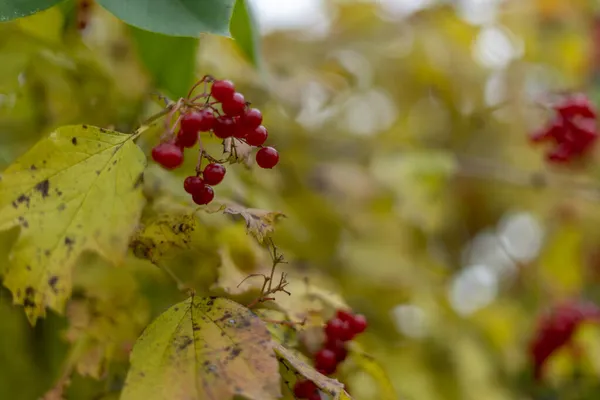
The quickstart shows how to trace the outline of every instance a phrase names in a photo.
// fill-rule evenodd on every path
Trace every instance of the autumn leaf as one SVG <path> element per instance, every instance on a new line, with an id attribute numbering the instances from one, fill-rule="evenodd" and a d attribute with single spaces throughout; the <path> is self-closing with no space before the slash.
<path id="1" fill-rule="evenodd" d="M 244 218 L 248 232 L 254 236 L 261 244 L 265 239 L 274 229 L 275 222 L 280 218 L 286 216 L 280 212 L 249 208 L 245 208 L 234 203 L 226 205 L 223 209 L 224 214 L 239 215 Z"/>
<path id="2" fill-rule="evenodd" d="M 203 298 L 193 296 L 169 309 L 148 326 L 135 345 L 131 357 L 131 366 L 121 400 L 157 400 L 168 399 L 225 400 L 240 396 L 253 400 L 266 400 L 279 398 L 281 394 L 279 383 L 278 364 L 269 332 L 262 321 L 248 309 L 228 299 L 211 297 Z"/>
<path id="3" fill-rule="evenodd" d="M 298 346 L 297 331 L 295 325 L 288 323 L 286 314 L 280 311 L 262 308 L 254 311 L 263 321 L 271 334 L 273 339 L 279 343 L 289 348 Z"/>
<path id="4" fill-rule="evenodd" d="M 363 372 L 371 376 L 377 387 L 378 391 L 378 399 L 385 400 L 395 400 L 397 396 L 396 392 L 387 374 L 380 364 L 372 357 L 357 348 L 359 346 L 351 346 L 348 357 L 344 364 L 344 370 L 350 370 L 354 372 Z"/>
<path id="5" fill-rule="evenodd" d="M 306 357 L 297 351 L 288 349 L 281 345 L 277 344 L 275 347 L 275 352 L 277 355 L 280 363 L 284 365 L 286 369 L 295 371 L 295 373 L 309 380 L 313 381 L 320 390 L 334 397 L 334 400 L 351 399 L 344 389 L 344 385 L 336 379 L 329 378 L 315 370 L 312 366 L 308 364 Z"/>
<path id="6" fill-rule="evenodd" d="M 95 127 L 81 125 L 60 128 L 38 143 L 5 171 L 0 180 L 0 231 L 21 225 L 20 237 L 12 249 L 11 264 L 4 278 L 4 285 L 12 291 L 15 303 L 24 305 L 28 319 L 34 324 L 38 317 L 43 317 L 47 306 L 61 313 L 71 292 L 71 270 L 79 255 L 86 250 L 95 251 L 115 264 L 121 262 L 128 246 L 128 239 L 138 220 L 144 201 L 139 185 L 145 164 L 143 152 L 132 142 L 132 136 Z"/>
<path id="7" fill-rule="evenodd" d="M 175 250 L 188 248 L 191 241 L 191 234 L 197 227 L 197 220 L 194 215 L 186 214 L 181 214 L 177 215 L 162 215 L 151 221 L 137 231 L 131 241 L 130 245 L 134 253 L 137 257 L 149 259 L 154 262 Z"/>
<path id="8" fill-rule="evenodd" d="M 130 264 L 134 259 L 129 257 L 122 268 L 112 268 L 99 258 L 89 261 L 82 257 L 81 266 L 75 269 L 73 281 L 76 289 L 81 295 L 69 302 L 66 309 L 66 314 L 69 324 L 64 337 L 72 344 L 71 361 L 79 374 L 99 379 L 103 377 L 110 362 L 116 360 L 125 361 L 134 342 L 148 321 L 149 315 L 148 300 L 141 293 Z"/>

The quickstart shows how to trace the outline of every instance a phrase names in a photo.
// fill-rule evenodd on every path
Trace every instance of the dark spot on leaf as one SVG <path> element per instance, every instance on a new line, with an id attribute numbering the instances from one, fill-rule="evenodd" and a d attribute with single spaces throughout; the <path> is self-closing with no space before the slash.
<path id="1" fill-rule="evenodd" d="M 17 289 L 16 293 L 16 297 L 19 298 L 21 297 L 21 290 L 19 289 Z"/>
<path id="2" fill-rule="evenodd" d="M 196 323 L 193 323 L 192 327 L 193 329 L 193 331 L 197 331 L 201 330 L 200 326 Z"/>
<path id="3" fill-rule="evenodd" d="M 144 174 L 142 173 L 140 173 L 136 180 L 134 184 L 134 189 L 136 189 L 144 183 Z"/>
<path id="4" fill-rule="evenodd" d="M 100 176 L 101 172 L 100 170 L 96 170 L 95 172 L 98 176 L 99 174 Z"/>
<path id="5" fill-rule="evenodd" d="M 17 209 L 18 205 L 16 201 L 14 201 L 13 200 L 12 205 L 15 209 L 16 207 Z"/>
<path id="6" fill-rule="evenodd" d="M 40 182 L 35 186 L 35 189 L 41 193 L 44 198 L 49 196 L 49 187 L 50 187 L 48 179 L 45 180 Z"/>
<path id="7" fill-rule="evenodd" d="M 143 372 L 139 372 L 139 376 L 143 378 L 144 376 L 145 378 L 145 373 Z"/>
<path id="8" fill-rule="evenodd" d="M 27 265 L 26 267 L 27 271 L 31 271 L 32 269 L 30 265 Z"/>
<path id="9" fill-rule="evenodd" d="M 47 162 L 48 161 L 44 160 L 42 162 L 45 166 Z"/>
<path id="10" fill-rule="evenodd" d="M 61 191 L 57 188 L 56 187 L 55 192 L 58 196 L 61 196 L 63 194 L 62 191 Z"/>
<path id="11" fill-rule="evenodd" d="M 54 292 L 54 293 L 58 293 L 58 290 L 56 286 L 57 283 L 59 278 L 57 276 L 53 276 L 49 278 L 48 283 Z"/>
<path id="12" fill-rule="evenodd" d="M 45 250 L 44 253 L 46 256 L 50 256 L 50 250 Z"/>
<path id="13" fill-rule="evenodd" d="M 212 306 L 214 303 L 214 299 L 212 296 L 209 301 L 205 304 L 208 306 Z"/>
<path id="14" fill-rule="evenodd" d="M 178 344 L 178 348 L 180 351 L 183 350 L 193 343 L 193 339 L 188 336 L 183 336 L 179 338 L 181 342 Z"/>
<path id="15" fill-rule="evenodd" d="M 16 202 L 20 204 L 22 203 L 26 203 L 26 205 L 29 209 L 30 200 L 30 197 L 25 195 L 26 194 L 22 194 L 17 198 Z"/>
<path id="16" fill-rule="evenodd" d="M 87 129 L 89 127 L 86 125 L 82 125 L 83 130 L 84 129 Z"/>
<path id="17" fill-rule="evenodd" d="M 67 206 L 63 203 L 61 203 L 57 208 L 58 211 L 63 211 L 66 207 Z"/>
<path id="18" fill-rule="evenodd" d="M 33 296 L 35 292 L 36 291 L 32 288 L 34 287 L 28 286 L 25 290 L 25 294 L 28 296 Z"/>
<path id="19" fill-rule="evenodd" d="M 174 310 L 174 311 L 178 311 L 179 309 L 179 307 L 175 307 Z"/>
<path id="20" fill-rule="evenodd" d="M 37 168 L 33 163 L 30 167 L 30 170 L 34 171 L 38 169 Z"/>
<path id="21" fill-rule="evenodd" d="M 69 237 L 65 237 L 64 242 L 65 246 L 69 247 L 69 251 L 71 251 L 74 244 L 74 239 L 73 239 Z"/>
<path id="22" fill-rule="evenodd" d="M 23 302 L 24 306 L 24 307 L 29 308 L 34 308 L 36 305 L 34 301 L 28 298 L 25 298 Z"/>
<path id="23" fill-rule="evenodd" d="M 239 355 L 242 351 L 242 349 L 241 348 L 237 346 L 230 350 L 228 358 L 230 360 L 232 360 L 239 356 Z"/>
<path id="24" fill-rule="evenodd" d="M 107 132 L 107 130 L 103 128 L 100 128 L 100 132 L 105 133 Z"/>
<path id="25" fill-rule="evenodd" d="M 77 143 L 77 138 L 75 137 L 73 137 L 71 141 L 71 142 L 73 145 L 77 145 L 78 141 Z"/>
<path id="26" fill-rule="evenodd" d="M 112 165 L 116 165 L 117 164 L 117 160 L 113 160 Z"/>
<path id="27" fill-rule="evenodd" d="M 28 222 L 23 216 L 19 216 L 18 219 L 20 223 L 24 228 L 28 228 L 29 226 Z"/>

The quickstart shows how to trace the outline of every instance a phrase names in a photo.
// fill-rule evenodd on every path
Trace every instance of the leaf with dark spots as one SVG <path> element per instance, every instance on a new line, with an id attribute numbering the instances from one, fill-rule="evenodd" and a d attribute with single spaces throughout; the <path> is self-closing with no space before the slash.
<path id="1" fill-rule="evenodd" d="M 0 230 L 7 230 L 24 223 L 20 217 L 27 221 L 28 229 L 22 229 L 10 255 L 11 261 L 6 270 L 3 282 L 13 293 L 28 286 L 36 288 L 35 295 L 28 300 L 36 306 L 25 309 L 29 321 L 33 323 L 46 313 L 47 306 L 61 313 L 71 293 L 71 271 L 79 256 L 85 251 L 98 252 L 115 264 L 121 262 L 127 251 L 130 237 L 138 223 L 145 200 L 141 190 L 132 190 L 136 178 L 145 168 L 145 156 L 132 140 L 133 136 L 110 131 L 102 132 L 94 127 L 69 126 L 58 129 L 40 141 L 5 170 L 0 185 Z M 47 282 L 53 275 L 59 278 L 60 290 L 56 293 Z M 118 160 L 112 171 L 106 171 L 114 160 Z M 77 146 L 73 146 L 72 140 L 77 137 Z M 30 169 L 32 165 L 39 166 L 34 170 Z"/>
<path id="2" fill-rule="evenodd" d="M 30 170 L 33 171 L 37 170 L 37 168 L 33 163 L 30 167 Z"/>
<path id="3" fill-rule="evenodd" d="M 41 193 L 42 197 L 44 197 L 44 198 L 49 196 L 49 192 L 50 184 L 48 179 L 45 179 L 37 184 L 34 189 Z"/>
<path id="4" fill-rule="evenodd" d="M 29 225 L 27 221 L 23 216 L 19 216 L 18 218 L 19 222 L 22 227 L 27 228 L 29 227 Z"/>
<path id="5" fill-rule="evenodd" d="M 75 242 L 72 238 L 68 237 L 65 237 L 64 240 L 64 244 L 67 246 L 72 248 Z"/>
<path id="6" fill-rule="evenodd" d="M 141 186 L 144 182 L 144 174 L 142 173 L 140 173 L 134 184 L 134 189 L 136 189 Z"/>
<path id="7" fill-rule="evenodd" d="M 247 308 L 230 300 L 222 298 L 202 298 L 194 296 L 166 311 L 148 326 L 135 345 L 131 357 L 131 366 L 120 400 L 169 400 L 174 399 L 207 400 L 231 400 L 237 395 L 250 400 L 274 400 L 281 397 L 277 360 L 273 356 L 273 343 L 263 321 Z M 143 369 L 145 376 L 138 374 Z M 223 310 L 218 312 L 217 305 Z M 223 318 L 226 312 L 229 318 Z M 239 325 L 242 320 L 247 322 Z"/>
<path id="8" fill-rule="evenodd" d="M 156 262 L 182 249 L 188 248 L 191 241 L 191 235 L 199 225 L 197 219 L 194 215 L 186 214 L 182 214 L 176 215 L 170 214 L 168 215 L 161 215 L 147 222 L 132 238 L 130 246 L 137 257 L 150 259 L 151 261 Z M 182 225 L 186 227 L 183 229 L 177 228 Z"/>
<path id="9" fill-rule="evenodd" d="M 58 291 L 57 287 L 56 286 L 59 279 L 57 276 L 53 276 L 49 278 L 48 283 L 49 285 L 56 294 Z"/>
<path id="10" fill-rule="evenodd" d="M 76 137 L 74 137 L 71 139 L 71 143 L 74 145 L 77 145 L 78 142 Z"/>
<path id="11" fill-rule="evenodd" d="M 26 203 L 27 208 L 31 207 L 30 206 L 30 197 L 25 195 L 26 194 L 20 194 L 16 201 L 19 204 Z"/>
<path id="12" fill-rule="evenodd" d="M 193 343 L 193 339 L 189 336 L 184 336 L 180 338 L 180 343 L 178 347 L 179 350 L 183 350 Z"/>

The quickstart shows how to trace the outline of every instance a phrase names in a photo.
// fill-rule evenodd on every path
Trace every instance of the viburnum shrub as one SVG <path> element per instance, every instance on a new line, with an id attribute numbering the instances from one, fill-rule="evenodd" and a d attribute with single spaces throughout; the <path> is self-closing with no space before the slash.
<path id="1" fill-rule="evenodd" d="M 368 325 L 365 316 L 360 314 L 355 314 L 348 310 L 338 310 L 335 316 L 326 323 L 324 328 L 325 340 L 322 347 L 314 356 L 314 363 L 315 369 L 324 375 L 331 375 L 335 373 L 339 364 L 345 360 L 348 354 L 347 343 L 366 330 Z M 294 394 L 299 399 L 315 400 L 320 399 L 319 391 L 315 384 L 311 381 L 307 380 L 298 380 L 294 387 Z"/>
<path id="2" fill-rule="evenodd" d="M 251 103 L 246 101 L 243 95 L 235 90 L 235 85 L 230 80 L 217 80 L 211 76 L 205 76 L 193 86 L 186 98 L 182 98 L 170 107 L 168 116 L 165 121 L 167 126 L 159 144 L 152 149 L 152 159 L 166 169 L 174 169 L 180 167 L 184 160 L 184 149 L 198 146 L 198 159 L 194 176 L 187 177 L 183 186 L 197 205 L 209 204 L 214 199 L 214 192 L 212 187 L 222 182 L 226 173 L 224 164 L 228 160 L 220 160 L 206 151 L 202 144 L 201 134 L 213 135 L 224 140 L 232 141 L 231 147 L 235 149 L 236 142 L 259 148 L 256 154 L 256 164 L 262 168 L 271 169 L 279 163 L 279 154 L 275 148 L 263 145 L 268 137 L 267 129 L 262 125 L 262 114 L 259 109 L 250 107 Z M 205 88 L 201 93 L 196 93 L 199 87 Z"/>
<path id="3" fill-rule="evenodd" d="M 529 350 L 529 354 L 533 367 L 533 372 L 535 379 L 539 380 L 543 378 L 543 369 L 547 361 L 557 350 L 570 343 L 577 329 L 583 322 L 590 321 L 600 321 L 600 308 L 593 304 L 582 302 L 571 301 L 556 305 L 541 316 L 538 322 L 538 326 L 530 343 Z"/>
<path id="4" fill-rule="evenodd" d="M 598 137 L 596 109 L 586 95 L 577 93 L 565 97 L 553 106 L 553 116 L 551 120 L 546 126 L 531 134 L 530 138 L 532 142 L 550 142 L 552 146 L 546 155 L 547 160 L 553 163 L 567 163 L 577 158 L 584 156 L 590 152 Z"/>

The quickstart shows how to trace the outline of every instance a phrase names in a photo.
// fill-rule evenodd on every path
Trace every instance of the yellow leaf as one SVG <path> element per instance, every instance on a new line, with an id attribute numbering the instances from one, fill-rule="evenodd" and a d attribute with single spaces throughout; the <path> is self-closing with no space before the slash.
<path id="1" fill-rule="evenodd" d="M 278 363 L 273 350 L 273 343 L 269 332 L 262 321 L 248 309 L 228 299 L 211 297 L 203 298 L 193 296 L 169 309 L 148 326 L 135 345 L 131 357 L 131 366 L 121 400 L 174 400 L 179 399 L 194 400 L 227 400 L 239 396 L 252 400 L 267 400 L 282 397 L 279 382 Z"/>
<path id="2" fill-rule="evenodd" d="M 128 245 L 128 239 L 138 220 L 144 201 L 139 185 L 146 160 L 143 153 L 132 141 L 132 136 L 84 125 L 61 127 L 39 142 L 5 171 L 0 180 L 0 231 L 21 225 L 20 235 L 11 252 L 11 262 L 3 284 L 13 292 L 15 303 L 24 305 L 28 319 L 34 324 L 38 317 L 44 316 L 46 305 L 61 313 L 71 292 L 71 270 L 79 255 L 86 250 L 95 251 L 114 263 L 121 262 Z"/>
<path id="3" fill-rule="evenodd" d="M 286 314 L 280 311 L 268 309 L 258 309 L 253 311 L 262 319 L 273 338 L 275 340 L 279 343 L 287 347 L 295 347 L 298 345 L 297 332 L 294 326 L 279 322 L 285 322 L 287 317 Z"/>
<path id="4" fill-rule="evenodd" d="M 188 248 L 191 241 L 191 234 L 197 227 L 197 220 L 194 215 L 186 214 L 173 215 L 172 213 L 167 215 L 162 215 L 153 220 L 137 232 L 133 238 L 130 245 L 134 253 L 137 257 L 149 259 L 154 262 L 167 255 L 173 250 Z"/>
<path id="5" fill-rule="evenodd" d="M 379 392 L 377 398 L 381 400 L 395 400 L 397 397 L 395 390 L 388 376 L 384 370 L 372 357 L 365 353 L 352 348 L 347 361 L 350 361 L 356 369 L 363 371 L 370 375 L 376 383 Z"/>

